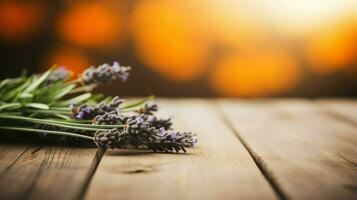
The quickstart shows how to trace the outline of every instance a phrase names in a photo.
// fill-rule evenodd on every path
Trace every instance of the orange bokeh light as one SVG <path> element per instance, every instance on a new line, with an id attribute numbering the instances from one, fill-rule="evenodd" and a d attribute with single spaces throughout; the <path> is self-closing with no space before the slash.
<path id="1" fill-rule="evenodd" d="M 36 33 L 40 32 L 42 27 L 45 13 L 45 9 L 43 5 L 39 3 L 29 2 L 8 1 L 0 2 L 0 37 L 14 41 L 21 42 L 27 39 Z"/>
<path id="2" fill-rule="evenodd" d="M 144 1 L 139 3 L 133 13 L 133 33 L 138 54 L 142 61 L 155 71 L 172 80 L 177 81 L 187 81 L 199 78 L 205 69 L 203 65 L 207 55 L 207 47 L 203 45 L 194 33 L 194 25 L 188 21 L 192 20 L 186 13 L 181 3 L 176 2 L 158 1 Z"/>
<path id="3" fill-rule="evenodd" d="M 236 96 L 253 97 L 270 95 L 290 89 L 296 85 L 300 77 L 300 73 L 297 62 L 290 54 L 283 50 L 271 49 L 242 53 L 232 54 L 222 58 L 213 72 L 211 81 L 212 87 L 219 94 L 226 96 Z"/>
<path id="4" fill-rule="evenodd" d="M 326 74 L 335 72 L 339 70 L 345 70 L 346 66 L 357 60 L 357 23 L 354 21 L 344 21 L 336 24 L 329 24 L 324 27 L 320 27 L 315 33 L 311 34 L 306 42 L 304 51 L 307 59 L 310 64 L 312 70 L 317 73 L 322 74 Z"/>
<path id="5" fill-rule="evenodd" d="M 109 7 L 104 4 L 87 3 L 89 4 L 81 4 L 75 5 L 65 13 L 63 17 L 59 21 L 59 32 L 62 37 L 68 41 L 74 44 L 79 45 L 86 47 L 106 47 L 110 46 L 114 42 L 122 36 L 121 32 L 121 28 L 122 24 L 120 15 L 118 15 L 119 11 L 116 11 Z"/>
<path id="6" fill-rule="evenodd" d="M 199 1 L 194 1 L 195 9 L 191 15 L 193 15 L 192 20 L 189 22 L 200 28 L 200 37 L 204 37 L 208 42 L 219 43 L 220 45 L 237 48 L 244 48 L 247 44 L 248 46 L 255 45 L 267 39 L 268 34 L 264 19 L 260 18 L 258 14 L 252 14 L 252 9 L 254 9 L 252 2 L 232 0 L 221 0 L 219 1 L 211 0 L 203 2 Z"/>
<path id="7" fill-rule="evenodd" d="M 91 60 L 84 54 L 80 51 L 76 49 L 68 47 L 62 47 L 53 51 L 53 52 L 47 59 L 47 66 L 57 65 L 58 66 L 64 66 L 68 69 L 72 71 L 74 76 L 75 77 L 82 72 L 87 68 L 91 66 Z"/>

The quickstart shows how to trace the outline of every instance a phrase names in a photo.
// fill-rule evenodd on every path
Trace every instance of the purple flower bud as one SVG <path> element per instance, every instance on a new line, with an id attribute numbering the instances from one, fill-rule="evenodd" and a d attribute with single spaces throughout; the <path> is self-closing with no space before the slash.
<path id="1" fill-rule="evenodd" d="M 73 104 L 72 104 L 69 106 L 71 110 L 74 117 L 78 119 L 82 119 L 91 120 L 95 118 L 96 116 L 103 115 L 107 113 L 113 112 L 117 113 L 118 111 L 117 109 L 119 105 L 124 101 L 118 97 L 114 97 L 112 101 L 108 104 L 105 104 L 103 103 L 92 106 L 86 105 L 77 106 Z M 111 121 L 111 123 L 114 123 L 112 120 Z"/>
<path id="2" fill-rule="evenodd" d="M 48 85 L 51 84 L 61 81 L 63 81 L 67 79 L 71 76 L 71 72 L 65 67 L 63 66 L 59 66 L 61 67 L 57 67 L 49 76 L 44 83 Z"/>
<path id="3" fill-rule="evenodd" d="M 114 62 L 112 66 L 108 64 L 104 64 L 97 67 L 91 67 L 85 70 L 82 75 L 82 80 L 84 84 L 106 84 L 111 82 L 117 79 L 119 79 L 122 81 L 126 81 L 129 76 L 129 72 L 131 68 L 132 67 L 120 66 L 118 62 Z"/>

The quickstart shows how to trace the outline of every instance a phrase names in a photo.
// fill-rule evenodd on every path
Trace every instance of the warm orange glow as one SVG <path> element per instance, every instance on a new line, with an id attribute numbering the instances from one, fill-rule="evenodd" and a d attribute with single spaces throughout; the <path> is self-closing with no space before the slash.
<path id="1" fill-rule="evenodd" d="M 345 21 L 336 25 L 329 23 L 327 27 L 319 28 L 317 32 L 311 35 L 307 41 L 305 48 L 306 57 L 311 65 L 312 70 L 316 72 L 321 74 L 325 74 L 335 72 L 344 68 L 349 64 L 357 60 L 357 23 L 353 22 L 346 23 Z"/>
<path id="2" fill-rule="evenodd" d="M 6 1 L 0 3 L 0 37 L 3 37 L 4 39 L 8 39 L 12 41 L 16 41 L 20 42 L 27 39 L 34 34 L 39 32 L 43 24 L 44 10 L 45 12 L 43 5 L 24 1 Z"/>
<path id="3" fill-rule="evenodd" d="M 264 96 L 278 93 L 294 87 L 299 79 L 300 75 L 300 71 L 294 58 L 285 51 L 281 50 L 268 49 L 264 51 L 258 51 L 241 54 L 234 54 L 224 57 L 213 72 L 211 81 L 213 89 L 219 94 L 227 96 L 244 96 L 249 97 Z"/>
<path id="4" fill-rule="evenodd" d="M 143 62 L 156 71 L 168 78 L 177 81 L 186 81 L 195 79 L 202 75 L 204 68 L 203 64 L 207 55 L 207 47 L 200 43 L 193 31 L 194 27 L 192 23 L 190 23 L 190 17 L 185 11 L 181 4 L 177 2 L 157 1 L 144 1 L 138 5 L 133 14 L 133 32 L 138 53 Z"/>
<path id="5" fill-rule="evenodd" d="M 39 4 L 44 1 L 22 1 L 6 0 L 0 2 L 0 41 L 5 42 L 20 43 L 33 37 L 34 51 L 34 60 L 53 45 L 66 48 L 59 48 L 48 57 L 49 66 L 55 63 L 66 65 L 78 73 L 94 62 L 112 59 L 134 64 L 134 73 L 146 73 L 141 67 L 146 67 L 156 73 L 153 78 L 164 77 L 178 86 L 182 83 L 204 87 L 206 91 L 198 91 L 198 95 L 209 94 L 211 87 L 218 94 L 229 96 L 245 96 L 250 97 L 283 94 L 297 85 L 302 75 L 305 81 L 304 86 L 318 75 L 317 81 L 339 81 L 346 78 L 346 83 L 332 84 L 331 88 L 344 87 L 344 84 L 354 83 L 357 73 L 357 19 L 356 0 L 290 0 L 286 1 L 268 0 L 207 0 L 203 1 L 183 0 L 94 1 L 84 1 L 62 0 L 55 4 Z M 20 56 L 32 47 L 13 46 L 9 43 L 4 45 L 18 51 Z M 309 95 L 320 89 L 320 84 L 308 89 Z M 39 33 L 45 38 L 32 36 Z M 51 15 L 46 18 L 46 14 L 51 11 Z M 304 94 L 303 90 L 298 94 Z"/>
<path id="6" fill-rule="evenodd" d="M 60 20 L 59 27 L 59 33 L 67 40 L 75 44 L 80 45 L 87 47 L 104 47 L 109 46 L 119 38 L 121 37 L 121 19 L 117 13 L 121 13 L 118 11 L 116 12 L 107 6 L 103 4 L 98 4 L 91 3 L 87 4 L 79 4 L 68 10 Z"/>
<path id="7" fill-rule="evenodd" d="M 199 29 L 200 37 L 204 37 L 209 42 L 215 42 L 221 45 L 230 47 L 233 46 L 236 48 L 243 48 L 247 45 L 249 46 L 254 45 L 266 39 L 268 35 L 264 19 L 258 17 L 258 13 L 253 13 L 252 10 L 256 9 L 251 2 L 226 0 L 215 1 L 215 0 L 203 2 L 199 1 L 195 1 L 195 7 L 189 15 L 193 15 L 192 19 L 188 22 L 195 24 Z M 192 34 L 196 34 L 193 31 Z"/>
<path id="8" fill-rule="evenodd" d="M 55 64 L 58 66 L 65 66 L 65 67 L 73 72 L 75 77 L 85 69 L 91 66 L 91 60 L 80 51 L 77 50 L 72 48 L 58 48 L 48 57 L 47 62 L 47 66 L 51 66 Z"/>

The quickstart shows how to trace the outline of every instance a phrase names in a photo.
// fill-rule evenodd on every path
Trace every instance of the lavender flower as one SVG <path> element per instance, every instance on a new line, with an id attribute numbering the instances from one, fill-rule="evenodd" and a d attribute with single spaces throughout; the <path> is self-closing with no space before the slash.
<path id="1" fill-rule="evenodd" d="M 61 67 L 56 68 L 49 76 L 44 83 L 47 85 L 49 85 L 55 83 L 59 81 L 63 81 L 67 79 L 71 76 L 71 72 L 65 67 L 63 66 L 59 66 Z"/>
<path id="2" fill-rule="evenodd" d="M 101 125 L 116 125 L 125 124 L 126 119 L 127 118 L 122 115 L 121 115 L 116 111 L 111 111 L 102 115 L 98 115 L 95 117 L 93 122 L 96 124 Z"/>
<path id="3" fill-rule="evenodd" d="M 113 148 L 123 149 L 132 147 L 137 148 L 151 149 L 155 152 L 172 152 L 174 151 L 179 152 L 181 151 L 186 152 L 185 147 L 193 147 L 197 143 L 197 139 L 193 137 L 196 135 L 186 132 L 182 133 L 176 132 L 167 132 L 162 129 L 158 129 L 151 127 L 142 127 L 143 125 L 141 121 L 137 122 L 133 122 L 130 126 L 134 126 L 137 128 L 120 130 L 121 129 L 114 129 L 102 132 L 97 132 L 95 135 L 95 141 L 98 146 L 105 149 L 110 148 L 115 149 Z"/>
<path id="4" fill-rule="evenodd" d="M 149 104 L 145 104 L 144 107 L 143 107 L 136 111 L 137 113 L 149 115 L 153 115 L 153 111 L 154 112 L 158 111 L 158 105 L 155 103 L 151 103 Z"/>
<path id="5" fill-rule="evenodd" d="M 152 115 L 147 115 L 143 117 L 145 118 L 144 119 L 151 123 L 151 125 L 158 129 L 163 128 L 166 130 L 167 130 L 171 129 L 172 123 L 170 118 L 164 119 L 160 119 Z"/>
<path id="6" fill-rule="evenodd" d="M 123 115 L 116 111 L 112 111 L 102 114 L 103 115 L 98 115 L 94 118 L 94 122 L 95 124 L 108 125 L 132 124 L 133 122 L 137 122 L 139 121 L 143 123 L 145 122 L 148 126 L 153 127 L 158 129 L 163 128 L 164 130 L 168 130 L 171 129 L 172 123 L 170 118 L 164 119 L 160 119 L 152 115 L 146 115 L 142 114 L 138 115 L 128 116 Z"/>
<path id="7" fill-rule="evenodd" d="M 108 64 L 104 64 L 97 67 L 93 66 L 85 70 L 83 74 L 82 75 L 82 80 L 84 84 L 107 84 L 117 79 L 119 79 L 122 81 L 126 81 L 129 76 L 129 72 L 131 68 L 132 67 L 126 66 L 120 66 L 118 62 L 114 62 L 112 66 Z"/>
<path id="8" fill-rule="evenodd" d="M 161 137 L 157 138 L 157 140 L 152 142 L 148 144 L 148 148 L 151 149 L 156 152 L 162 152 L 162 151 L 166 152 L 170 152 L 174 151 L 179 152 L 181 151 L 186 152 L 185 146 L 186 147 L 192 147 L 197 143 L 197 139 L 194 137 L 195 135 L 189 132 L 165 132 Z"/>
<path id="9" fill-rule="evenodd" d="M 79 119 L 93 119 L 97 116 L 99 115 L 103 115 L 112 111 L 117 112 L 117 107 L 118 109 L 119 105 L 124 101 L 118 97 L 114 97 L 109 104 L 100 103 L 100 104 L 94 106 L 86 105 L 76 106 L 78 105 L 70 105 L 70 108 L 72 112 L 74 118 Z"/>

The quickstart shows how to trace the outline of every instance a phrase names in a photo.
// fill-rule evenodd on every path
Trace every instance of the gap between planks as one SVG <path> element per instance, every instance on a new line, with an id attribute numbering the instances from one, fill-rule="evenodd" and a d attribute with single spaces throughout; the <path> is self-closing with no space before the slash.
<path id="1" fill-rule="evenodd" d="M 219 103 L 244 142 L 253 151 L 252 155 L 264 160 L 265 166 L 275 181 L 277 185 L 289 199 L 353 199 L 356 197 L 355 190 L 357 183 L 357 177 L 355 165 L 350 163 L 355 163 L 357 150 L 357 130 L 355 126 L 348 122 L 338 120 L 334 117 L 326 113 L 323 107 L 314 101 L 300 100 L 293 100 L 245 100 L 237 101 L 223 100 Z"/>
<path id="2" fill-rule="evenodd" d="M 232 131 L 234 133 L 235 133 L 238 139 L 243 145 L 246 149 L 263 175 L 274 191 L 279 199 L 282 200 L 287 200 L 288 198 L 284 191 L 282 189 L 279 185 L 273 174 L 266 163 L 265 163 L 263 158 L 258 155 L 240 135 L 239 133 L 229 119 L 226 114 L 221 107 L 219 107 L 219 111 L 222 117 L 222 118 L 227 125 Z"/>

